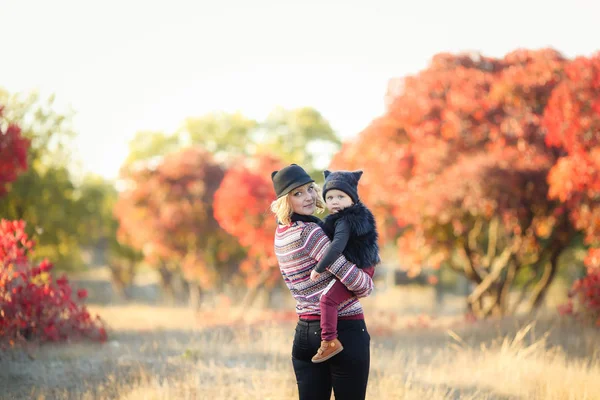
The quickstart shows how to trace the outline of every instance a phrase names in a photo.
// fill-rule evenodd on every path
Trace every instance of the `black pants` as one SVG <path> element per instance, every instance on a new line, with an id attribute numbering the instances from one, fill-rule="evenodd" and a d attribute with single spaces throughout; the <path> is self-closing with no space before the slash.
<path id="1" fill-rule="evenodd" d="M 304 321 L 300 320 L 297 324 L 292 351 L 292 360 L 298 387 L 300 400 L 329 400 L 333 389 L 336 400 L 365 400 L 370 364 L 370 336 L 367 330 L 364 320 L 339 320 L 337 325 L 338 337 L 344 347 L 343 351 L 329 360 L 318 364 L 312 363 L 311 359 L 316 353 L 321 341 L 321 331 L 319 321 Z"/>

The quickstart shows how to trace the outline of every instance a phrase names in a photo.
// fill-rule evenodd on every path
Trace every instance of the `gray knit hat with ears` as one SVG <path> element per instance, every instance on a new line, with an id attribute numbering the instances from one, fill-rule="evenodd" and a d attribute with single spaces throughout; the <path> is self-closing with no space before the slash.
<path id="1" fill-rule="evenodd" d="M 354 203 L 358 203 L 359 199 L 357 185 L 363 173 L 363 170 L 353 171 L 337 171 L 333 172 L 326 170 L 324 172 L 325 182 L 323 188 L 323 197 L 325 200 L 327 191 L 334 189 L 342 191 L 350 197 Z"/>

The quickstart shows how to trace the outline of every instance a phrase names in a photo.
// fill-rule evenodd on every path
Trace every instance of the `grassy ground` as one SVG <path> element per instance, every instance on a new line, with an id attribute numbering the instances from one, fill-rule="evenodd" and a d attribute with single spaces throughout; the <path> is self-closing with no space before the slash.
<path id="1" fill-rule="evenodd" d="M 31 350 L 32 360 L 21 350 L 0 353 L 0 398 L 5 399 L 254 399 L 295 399 L 297 394 L 290 358 L 294 324 L 286 319 L 287 314 L 256 313 L 235 324 L 215 314 L 195 313 L 183 308 L 154 307 L 146 305 L 92 306 L 92 311 L 100 314 L 110 326 L 110 341 L 104 345 L 84 343 L 56 346 L 44 346 Z M 600 336 L 597 330 L 586 330 L 565 321 L 541 318 L 535 322 L 513 319 L 473 324 L 451 317 L 430 320 L 425 318 L 401 317 L 373 310 L 366 314 L 372 338 L 372 365 L 367 398 L 377 399 L 600 399 Z M 258 329 L 255 321 L 271 320 L 267 329 Z"/>
<path id="2" fill-rule="evenodd" d="M 288 293 L 277 300 L 279 311 L 255 311 L 236 321 L 230 309 L 196 313 L 186 308 L 157 306 L 159 293 L 156 277 L 151 274 L 139 274 L 133 293 L 137 303 L 128 304 L 114 300 L 106 271 L 97 270 L 76 279 L 74 283 L 90 289 L 90 311 L 101 315 L 109 327 L 109 341 L 104 344 L 79 343 L 33 347 L 27 352 L 21 349 L 0 352 L 0 399 L 295 399 L 297 394 L 290 357 L 294 326 L 293 304 Z M 512 318 L 499 321 L 470 323 L 460 316 L 465 300 L 459 296 L 445 296 L 441 302 L 436 300 L 434 290 L 403 287 L 394 291 L 379 287 L 377 294 L 363 300 L 372 341 L 372 364 L 368 390 L 369 399 L 600 399 L 600 333 L 557 318 L 551 303 L 549 316 L 533 320 Z M 555 299 L 566 291 L 559 287 Z"/>

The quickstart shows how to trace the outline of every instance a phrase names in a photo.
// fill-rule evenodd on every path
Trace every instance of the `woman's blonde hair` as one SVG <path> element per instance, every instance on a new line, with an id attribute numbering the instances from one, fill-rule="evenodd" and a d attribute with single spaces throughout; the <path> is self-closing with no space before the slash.
<path id="1" fill-rule="evenodd" d="M 289 198 L 293 194 L 293 190 L 284 196 L 272 202 L 270 207 L 272 212 L 274 213 L 277 219 L 280 224 L 287 225 L 291 224 L 291 217 L 293 212 Z M 322 198 L 321 193 L 321 188 L 317 184 L 313 182 L 299 187 L 307 187 L 312 185 L 315 190 L 316 194 L 316 213 L 322 213 L 325 209 L 325 204 Z"/>

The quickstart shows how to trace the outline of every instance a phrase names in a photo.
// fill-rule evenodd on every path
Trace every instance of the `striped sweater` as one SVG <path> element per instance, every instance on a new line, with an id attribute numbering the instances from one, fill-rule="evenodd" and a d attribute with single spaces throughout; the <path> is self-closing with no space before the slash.
<path id="1" fill-rule="evenodd" d="M 298 221 L 286 226 L 279 225 L 275 234 L 275 253 L 279 263 L 281 273 L 285 282 L 296 301 L 296 312 L 303 317 L 314 317 L 320 315 L 319 298 L 325 288 L 332 282 L 333 275 L 339 279 L 350 291 L 354 292 L 356 296 L 341 304 L 338 308 L 338 314 L 340 318 L 362 315 L 363 311 L 358 298 L 367 296 L 373 291 L 373 282 L 371 277 L 341 256 L 315 281 L 310 280 L 310 273 L 321 258 L 330 244 L 330 240 L 320 227 L 316 223 Z"/>

